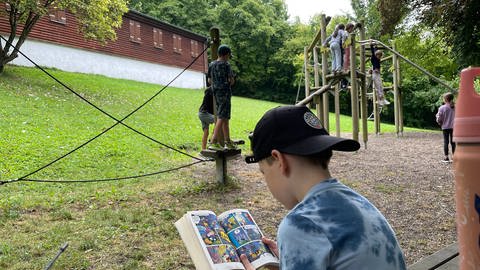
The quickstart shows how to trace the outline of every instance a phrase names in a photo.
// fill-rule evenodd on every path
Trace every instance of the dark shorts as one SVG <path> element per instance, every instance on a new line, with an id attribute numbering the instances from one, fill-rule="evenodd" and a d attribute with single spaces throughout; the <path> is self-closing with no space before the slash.
<path id="1" fill-rule="evenodd" d="M 216 104 L 217 113 L 217 117 L 221 119 L 230 119 L 231 115 L 231 90 L 229 89 L 214 89 L 214 93 Z"/>
<path id="2" fill-rule="evenodd" d="M 214 122 L 214 115 L 211 114 L 207 112 L 200 112 L 199 111 L 198 116 L 201 122 L 202 126 L 202 130 L 208 129 L 210 124 L 213 124 Z"/>

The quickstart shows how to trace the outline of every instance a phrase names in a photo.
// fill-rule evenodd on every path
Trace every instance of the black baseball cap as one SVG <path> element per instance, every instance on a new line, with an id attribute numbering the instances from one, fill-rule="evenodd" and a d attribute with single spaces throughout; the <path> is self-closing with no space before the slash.
<path id="1" fill-rule="evenodd" d="M 354 140 L 331 136 L 328 133 L 323 127 L 319 119 L 305 106 L 280 106 L 267 111 L 259 121 L 250 137 L 253 155 L 245 157 L 246 163 L 254 163 L 270 156 L 273 148 L 283 153 L 305 156 L 315 154 L 330 149 L 340 151 L 355 151 L 360 148 L 360 144 Z"/>

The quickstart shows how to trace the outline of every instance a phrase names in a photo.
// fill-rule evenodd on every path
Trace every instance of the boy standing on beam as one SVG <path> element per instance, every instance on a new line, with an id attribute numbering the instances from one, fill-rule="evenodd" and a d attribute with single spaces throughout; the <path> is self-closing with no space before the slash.
<path id="1" fill-rule="evenodd" d="M 226 149 L 236 149 L 236 147 L 230 138 L 229 125 L 229 120 L 231 116 L 231 87 L 234 83 L 234 76 L 230 65 L 228 61 L 231 56 L 231 49 L 226 45 L 221 45 L 218 49 L 218 59 L 210 63 L 208 70 L 208 79 L 211 85 L 216 103 L 217 115 L 217 119 L 211 141 L 211 143 L 207 149 L 218 151 Z M 224 145 L 221 145 L 219 139 L 221 133 L 223 133 Z"/>

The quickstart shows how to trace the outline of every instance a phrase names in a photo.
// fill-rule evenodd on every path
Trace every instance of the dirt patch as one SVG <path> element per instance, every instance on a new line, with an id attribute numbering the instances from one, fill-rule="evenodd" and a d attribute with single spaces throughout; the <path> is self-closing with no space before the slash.
<path id="1" fill-rule="evenodd" d="M 441 133 L 407 133 L 397 138 L 395 134 L 370 135 L 367 147 L 362 143 L 362 148 L 356 153 L 335 152 L 330 167 L 332 175 L 347 185 L 356 190 L 367 198 L 384 214 L 396 233 L 406 257 L 407 264 L 411 264 L 456 241 L 453 164 L 442 163 L 443 153 L 443 141 Z M 278 224 L 287 211 L 272 197 L 263 181 L 257 165 L 247 165 L 241 157 L 229 161 L 229 174 L 239 181 L 240 186 L 225 204 L 240 208 L 243 203 L 252 213 L 267 235 L 275 237 Z"/>

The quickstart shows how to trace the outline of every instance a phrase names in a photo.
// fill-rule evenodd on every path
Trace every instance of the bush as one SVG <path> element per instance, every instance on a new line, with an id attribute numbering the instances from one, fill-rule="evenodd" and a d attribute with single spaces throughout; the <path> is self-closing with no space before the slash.
<path id="1" fill-rule="evenodd" d="M 420 77 L 409 80 L 404 80 L 402 83 L 401 92 L 403 104 L 404 122 L 405 126 L 420 128 L 438 128 L 438 125 L 435 120 L 435 115 L 438 108 L 442 103 L 441 95 L 448 91 L 444 86 L 438 85 L 424 77 Z"/>

